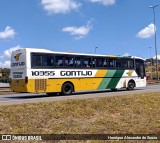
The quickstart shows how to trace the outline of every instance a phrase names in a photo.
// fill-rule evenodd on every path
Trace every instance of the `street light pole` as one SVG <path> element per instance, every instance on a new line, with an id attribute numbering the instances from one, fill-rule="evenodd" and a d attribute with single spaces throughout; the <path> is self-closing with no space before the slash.
<path id="1" fill-rule="evenodd" d="M 155 42 L 155 46 L 156 60 L 156 73 L 157 83 L 159 79 L 158 70 L 158 59 L 157 54 L 158 56 L 157 52 L 157 48 L 156 39 L 156 22 L 155 9 L 158 5 L 159 4 L 155 4 L 157 5 L 151 6 L 148 7 L 153 9 L 154 21 L 154 30 Z"/>
<path id="2" fill-rule="evenodd" d="M 151 46 L 149 47 L 150 49 L 150 60 L 151 72 L 151 81 L 152 79 L 152 63 L 151 50 Z"/>

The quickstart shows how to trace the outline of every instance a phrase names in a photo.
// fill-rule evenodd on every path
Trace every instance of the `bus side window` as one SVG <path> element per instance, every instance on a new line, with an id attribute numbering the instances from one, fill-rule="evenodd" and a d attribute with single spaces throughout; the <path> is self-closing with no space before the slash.
<path id="1" fill-rule="evenodd" d="M 103 66 L 102 58 L 93 58 L 92 62 L 92 66 L 98 68 L 104 67 Z"/>
<path id="2" fill-rule="evenodd" d="M 130 69 L 134 69 L 134 61 L 131 59 L 129 59 L 128 62 L 128 68 Z"/>
<path id="3" fill-rule="evenodd" d="M 116 68 L 121 68 L 122 64 L 121 66 L 121 59 L 117 59 L 116 58 L 115 63 Z"/>
<path id="4" fill-rule="evenodd" d="M 81 58 L 79 57 L 75 57 L 75 67 L 81 67 Z"/>
<path id="5" fill-rule="evenodd" d="M 87 67 L 87 68 L 91 67 L 91 60 L 92 62 L 91 58 L 84 58 L 83 61 L 83 67 Z"/>
<path id="6" fill-rule="evenodd" d="M 62 56 L 56 56 L 56 66 L 59 67 L 63 66 L 63 65 L 64 61 L 63 63 L 64 57 Z"/>
<path id="7" fill-rule="evenodd" d="M 122 68 L 127 69 L 127 59 L 122 59 Z"/>
<path id="8" fill-rule="evenodd" d="M 32 67 L 38 67 L 42 66 L 42 56 L 40 55 L 32 55 L 32 63 L 31 61 L 32 65 L 31 63 Z"/>
<path id="9" fill-rule="evenodd" d="M 97 63 L 97 59 L 95 58 L 93 58 L 92 62 L 92 66 L 95 67 L 96 67 Z"/>
<path id="10" fill-rule="evenodd" d="M 109 68 L 113 68 L 114 66 L 114 59 L 108 59 L 108 64 Z"/>
<path id="11" fill-rule="evenodd" d="M 107 67 L 108 66 L 107 59 L 103 59 L 103 67 Z"/>
<path id="12" fill-rule="evenodd" d="M 74 66 L 74 58 L 72 57 L 66 57 L 65 60 L 65 66 L 72 67 Z"/>
<path id="13" fill-rule="evenodd" d="M 101 68 L 103 67 L 103 59 L 102 58 L 98 58 L 97 61 L 96 67 Z"/>
<path id="14" fill-rule="evenodd" d="M 44 66 L 48 66 L 46 67 L 50 66 L 54 66 L 54 57 L 49 55 L 44 55 L 42 58 L 42 65 Z"/>

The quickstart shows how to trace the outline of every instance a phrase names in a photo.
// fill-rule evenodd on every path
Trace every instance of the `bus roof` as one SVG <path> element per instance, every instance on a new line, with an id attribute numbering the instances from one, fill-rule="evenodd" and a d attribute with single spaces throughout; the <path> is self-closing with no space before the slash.
<path id="1" fill-rule="evenodd" d="M 64 54 L 68 55 L 66 54 L 73 55 L 79 55 L 90 56 L 94 56 L 101 57 L 99 56 L 106 57 L 110 57 L 114 58 L 112 57 L 117 58 L 133 58 L 145 60 L 143 58 L 135 56 L 125 56 L 115 55 L 111 55 L 97 54 L 90 54 L 82 53 L 68 52 L 61 52 L 53 51 L 45 49 L 33 48 L 21 48 L 14 51 L 17 51 L 24 50 L 31 53 L 33 52 L 38 53 L 50 53 L 57 54 L 55 53 L 60 54 Z"/>

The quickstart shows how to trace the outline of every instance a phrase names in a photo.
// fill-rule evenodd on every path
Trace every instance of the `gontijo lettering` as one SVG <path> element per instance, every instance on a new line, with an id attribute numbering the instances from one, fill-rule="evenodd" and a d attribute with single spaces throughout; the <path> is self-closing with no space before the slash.
<path id="1" fill-rule="evenodd" d="M 92 76 L 92 71 L 61 71 L 60 74 L 62 76 Z"/>
<path id="2" fill-rule="evenodd" d="M 20 66 L 24 66 L 25 64 L 25 62 L 19 62 L 15 63 L 11 63 L 12 68 L 13 67 Z"/>

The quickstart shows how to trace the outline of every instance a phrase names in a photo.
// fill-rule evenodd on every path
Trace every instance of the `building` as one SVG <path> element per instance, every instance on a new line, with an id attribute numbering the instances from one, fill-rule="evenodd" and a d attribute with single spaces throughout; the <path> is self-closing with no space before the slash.
<path id="1" fill-rule="evenodd" d="M 152 58 L 150 58 L 145 60 L 145 64 L 148 66 L 152 66 L 150 65 L 155 66 L 156 66 L 156 58 L 154 57 Z M 158 56 L 158 66 L 160 66 L 160 56 Z"/>
<path id="2" fill-rule="evenodd" d="M 9 81 L 10 69 L 6 68 L 2 69 L 1 67 L 0 70 L 0 82 L 3 83 L 8 83 Z"/>

